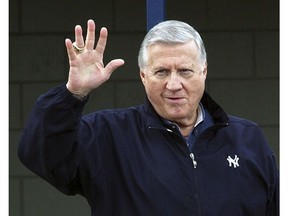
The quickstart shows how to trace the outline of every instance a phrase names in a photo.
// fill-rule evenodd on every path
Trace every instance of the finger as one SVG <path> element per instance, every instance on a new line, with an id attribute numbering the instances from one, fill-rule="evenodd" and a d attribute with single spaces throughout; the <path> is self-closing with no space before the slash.
<path id="1" fill-rule="evenodd" d="M 69 61 L 73 61 L 76 57 L 76 54 L 73 47 L 72 42 L 70 39 L 65 39 L 65 44 L 69 60 Z"/>
<path id="2" fill-rule="evenodd" d="M 86 46 L 85 44 L 86 49 L 91 50 L 95 49 L 94 48 L 95 38 L 95 25 L 94 21 L 90 19 L 89 21 L 88 19 L 87 25 L 87 29 L 86 42 L 85 40 Z"/>
<path id="3" fill-rule="evenodd" d="M 80 48 L 84 47 L 85 46 L 83 36 L 82 27 L 80 25 L 76 25 L 75 28 L 75 38 L 76 46 Z"/>
<path id="4" fill-rule="evenodd" d="M 108 32 L 106 28 L 104 27 L 102 27 L 100 31 L 100 33 L 96 48 L 94 49 L 101 55 L 103 55 L 106 47 L 107 38 L 108 36 Z"/>
<path id="5" fill-rule="evenodd" d="M 111 61 L 106 65 L 105 70 L 106 73 L 110 75 L 109 76 L 111 75 L 113 71 L 114 71 L 125 63 L 123 59 L 115 59 Z"/>

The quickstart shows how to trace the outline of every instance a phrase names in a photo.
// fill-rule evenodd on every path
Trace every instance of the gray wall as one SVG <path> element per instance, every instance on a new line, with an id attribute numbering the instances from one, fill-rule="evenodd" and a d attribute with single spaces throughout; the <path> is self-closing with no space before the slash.
<path id="1" fill-rule="evenodd" d="M 142 85 L 139 81 L 137 62 L 138 49 L 146 31 L 146 15 L 145 0 L 83 0 L 79 1 L 57 0 L 42 1 L 38 0 L 23 1 L 19 0 L 10 0 L 9 26 L 10 30 L 9 43 L 9 69 L 10 83 L 9 87 L 10 107 L 9 118 L 10 152 L 9 156 L 10 182 L 9 188 L 10 216 L 36 216 L 89 215 L 89 207 L 81 196 L 65 196 L 21 165 L 17 157 L 17 146 L 23 125 L 35 99 L 42 93 L 50 88 L 66 81 L 68 73 L 68 65 L 64 41 L 67 36 L 73 39 L 73 29 L 76 24 L 82 24 L 86 29 L 86 21 L 90 18 L 94 19 L 98 27 L 106 26 L 110 32 L 105 58 L 106 62 L 114 58 L 125 58 L 126 64 L 112 75 L 111 80 L 91 95 L 91 100 L 84 112 L 89 112 L 97 109 L 129 106 L 142 103 L 144 96 Z M 178 19 L 188 22 L 200 32 L 204 40 L 208 54 L 208 71 L 207 90 L 224 108 L 228 113 L 253 120 L 259 124 L 263 129 L 279 161 L 279 19 L 279 1 L 272 0 L 167 0 L 167 19 Z"/>

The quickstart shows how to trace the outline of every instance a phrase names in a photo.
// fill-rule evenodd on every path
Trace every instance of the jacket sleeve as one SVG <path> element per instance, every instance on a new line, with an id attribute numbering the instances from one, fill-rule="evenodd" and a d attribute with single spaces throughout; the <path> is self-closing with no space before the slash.
<path id="1" fill-rule="evenodd" d="M 267 214 L 269 216 L 279 216 L 280 212 L 279 207 L 279 200 L 280 202 L 279 193 L 279 169 L 277 168 L 274 154 L 272 152 L 272 166 L 274 166 L 270 169 L 274 171 L 273 175 L 272 173 L 272 178 L 273 178 L 275 183 L 270 186 L 270 202 L 268 203 Z"/>
<path id="2" fill-rule="evenodd" d="M 40 96 L 36 102 L 25 125 L 22 136 L 19 143 L 18 150 L 18 155 L 20 160 L 25 166 L 64 193 L 69 194 L 75 194 L 80 192 L 79 184 L 77 178 L 77 169 L 79 161 L 78 157 L 79 151 L 78 152 L 77 134 L 83 109 L 87 99 L 83 101 L 75 99 L 67 89 L 65 85 L 61 85 Z"/>

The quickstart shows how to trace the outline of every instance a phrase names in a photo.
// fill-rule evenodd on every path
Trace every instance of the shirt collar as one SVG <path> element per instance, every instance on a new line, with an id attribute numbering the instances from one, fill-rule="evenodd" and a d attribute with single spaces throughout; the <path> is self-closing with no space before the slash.
<path id="1" fill-rule="evenodd" d="M 197 119 L 195 123 L 194 128 L 198 125 L 204 120 L 205 116 L 205 114 L 204 109 L 202 104 L 200 103 L 197 110 Z"/>

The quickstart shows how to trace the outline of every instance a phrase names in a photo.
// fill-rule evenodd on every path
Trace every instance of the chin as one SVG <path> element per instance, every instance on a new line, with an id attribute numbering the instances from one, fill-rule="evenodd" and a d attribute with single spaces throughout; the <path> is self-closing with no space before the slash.
<path id="1" fill-rule="evenodd" d="M 174 114 L 169 114 L 167 115 L 167 119 L 175 122 L 178 121 L 179 121 L 184 118 L 185 118 L 186 115 L 178 113 L 177 114 L 173 113 Z"/>

